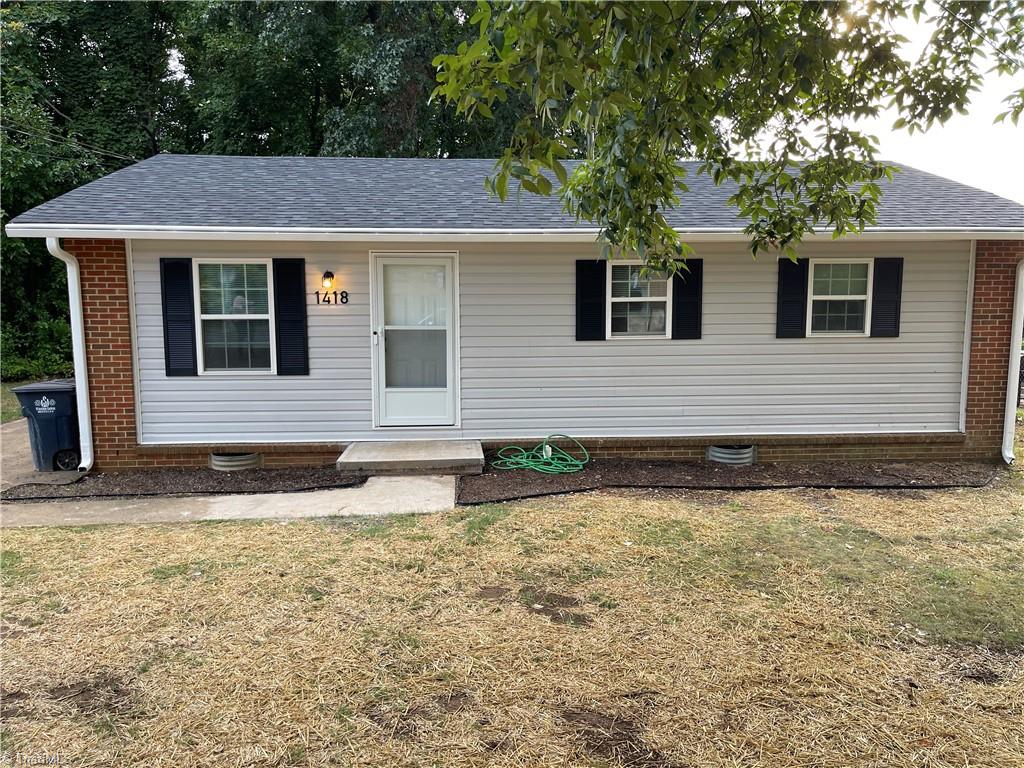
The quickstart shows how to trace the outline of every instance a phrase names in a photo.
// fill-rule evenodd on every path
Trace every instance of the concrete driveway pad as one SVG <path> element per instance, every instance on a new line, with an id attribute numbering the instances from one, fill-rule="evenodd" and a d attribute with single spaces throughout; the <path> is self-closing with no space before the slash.
<path id="1" fill-rule="evenodd" d="M 0 490 L 26 483 L 58 485 L 68 484 L 77 480 L 80 476 L 77 471 L 38 472 L 34 469 L 26 420 L 23 418 L 0 425 Z"/>

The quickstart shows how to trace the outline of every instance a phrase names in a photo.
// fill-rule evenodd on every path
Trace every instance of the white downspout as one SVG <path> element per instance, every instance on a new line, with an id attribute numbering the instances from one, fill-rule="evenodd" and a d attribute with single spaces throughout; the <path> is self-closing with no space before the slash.
<path id="1" fill-rule="evenodd" d="M 1018 384 L 1020 371 L 1022 334 L 1024 327 L 1024 259 L 1018 263 L 1016 273 L 1014 306 L 1010 331 L 1010 345 L 1003 433 L 1002 456 L 1007 465 L 1014 462 L 1014 447 Z"/>
<path id="2" fill-rule="evenodd" d="M 80 444 L 80 463 L 78 468 L 80 472 L 88 472 L 93 466 L 94 458 L 86 351 L 83 308 L 81 294 L 79 262 L 75 256 L 61 248 L 58 238 L 48 236 L 46 243 L 49 253 L 66 264 L 72 341 L 73 347 L 73 362 L 75 375 L 77 408 Z"/>

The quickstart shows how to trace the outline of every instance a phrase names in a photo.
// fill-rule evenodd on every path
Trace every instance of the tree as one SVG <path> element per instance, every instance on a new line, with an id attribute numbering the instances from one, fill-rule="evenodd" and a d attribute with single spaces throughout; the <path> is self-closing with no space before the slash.
<path id="1" fill-rule="evenodd" d="M 752 250 L 782 248 L 787 254 L 811 229 L 828 228 L 837 236 L 872 224 L 881 192 L 879 181 L 895 171 L 876 158 L 876 142 L 850 125 L 892 104 L 900 113 L 895 127 L 921 131 L 965 109 L 988 67 L 1000 72 L 1020 71 L 1024 38 L 1024 4 L 1018 2 L 939 2 L 931 19 L 936 33 L 917 60 L 903 59 L 892 23 L 911 14 L 916 20 L 931 7 L 926 1 L 874 0 L 863 4 L 820 2 L 634 2 L 480 3 L 469 22 L 477 28 L 476 39 L 437 59 L 439 85 L 435 93 L 463 116 L 489 118 L 498 104 L 526 95 L 533 108 L 518 122 L 487 186 L 504 199 L 511 179 L 530 193 L 551 194 L 555 183 L 568 212 L 598 225 L 607 250 L 633 252 L 655 267 L 672 269 L 690 250 L 666 221 L 666 209 L 687 203 L 682 157 L 700 160 L 699 172 L 736 187 L 729 201 L 746 221 Z M 1024 89 L 1009 96 L 1007 114 L 1016 120 L 1024 109 Z M 580 152 L 586 159 L 570 174 L 561 160 Z"/>
<path id="2" fill-rule="evenodd" d="M 455 7 L 444 3 L 218 2 L 186 5 L 182 19 L 181 65 L 189 81 L 189 95 L 205 138 L 200 151 L 231 154 L 282 154 L 358 156 L 451 156 L 496 153 L 511 138 L 511 128 L 528 106 L 522 99 L 489 124 L 473 123 L 428 100 L 434 85 L 433 55 L 471 38 L 474 30 L 459 21 Z"/>
<path id="3" fill-rule="evenodd" d="M 514 100 L 497 110 L 494 121 L 471 121 L 428 99 L 435 83 L 432 56 L 476 35 L 455 7 L 444 3 L 232 2 L 87 2 L 11 2 L 0 6 L 0 51 L 2 55 L 3 121 L 0 131 L 0 179 L 3 189 L 0 227 L 25 210 L 140 159 L 163 151 L 267 155 L 463 156 L 493 155 L 506 145 L 520 116 L 530 108 L 527 99 Z M 8 239 L 0 232 L 2 259 L 2 366 L 5 379 L 47 375 L 70 370 L 70 344 L 63 268 L 38 240 Z"/>
<path id="4" fill-rule="evenodd" d="M 181 121 L 171 116 L 181 85 L 168 76 L 167 57 L 172 31 L 166 7 L 160 3 L 110 4 L 112 3 L 7 3 L 0 11 L 0 50 L 3 60 L 3 128 L 0 132 L 0 176 L 4 188 L 0 224 L 4 228 L 11 217 L 79 185 L 157 151 L 181 147 Z M 47 254 L 42 241 L 10 239 L 0 232 L 3 272 L 2 297 L 2 356 L 4 377 L 37 376 L 61 372 L 69 369 L 70 345 L 63 266 Z"/>

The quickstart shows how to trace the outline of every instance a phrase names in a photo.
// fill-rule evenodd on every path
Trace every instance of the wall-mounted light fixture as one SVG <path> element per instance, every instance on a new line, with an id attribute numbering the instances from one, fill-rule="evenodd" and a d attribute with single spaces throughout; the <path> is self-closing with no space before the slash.
<path id="1" fill-rule="evenodd" d="M 333 286 L 335 277 L 333 272 L 329 271 L 324 271 L 322 278 L 322 287 L 327 290 L 330 290 Z"/>

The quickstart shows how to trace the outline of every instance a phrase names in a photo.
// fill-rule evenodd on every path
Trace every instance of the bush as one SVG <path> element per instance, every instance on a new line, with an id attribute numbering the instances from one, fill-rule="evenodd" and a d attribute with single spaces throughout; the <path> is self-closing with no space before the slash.
<path id="1" fill-rule="evenodd" d="M 69 322 L 61 318 L 36 321 L 30 332 L 21 331 L 9 324 L 5 324 L 0 335 L 0 378 L 6 381 L 14 381 L 71 375 L 73 371 Z"/>
<path id="2" fill-rule="evenodd" d="M 17 358 L 4 359 L 0 368 L 0 376 L 5 381 L 12 381 L 35 380 L 56 377 L 70 377 L 73 373 L 73 365 L 69 362 L 53 356 L 47 356 L 42 358 L 31 359 Z"/>

